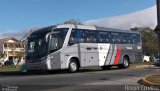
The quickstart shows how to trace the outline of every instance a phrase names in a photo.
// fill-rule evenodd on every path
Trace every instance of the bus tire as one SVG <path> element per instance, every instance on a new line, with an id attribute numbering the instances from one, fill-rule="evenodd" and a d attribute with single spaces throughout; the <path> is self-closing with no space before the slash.
<path id="1" fill-rule="evenodd" d="M 79 67 L 77 61 L 73 59 L 71 59 L 69 65 L 68 72 L 73 73 L 77 72 L 79 69 Z"/>
<path id="2" fill-rule="evenodd" d="M 128 68 L 129 66 L 129 58 L 127 57 L 123 57 L 123 64 L 118 65 L 118 66 L 120 69 L 124 68 Z"/>
<path id="3" fill-rule="evenodd" d="M 112 67 L 109 65 L 107 66 L 101 66 L 102 70 L 108 70 Z"/>

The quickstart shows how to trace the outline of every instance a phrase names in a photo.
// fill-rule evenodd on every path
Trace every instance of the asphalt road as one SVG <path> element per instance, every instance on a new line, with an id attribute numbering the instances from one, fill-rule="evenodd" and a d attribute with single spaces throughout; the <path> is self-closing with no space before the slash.
<path id="1" fill-rule="evenodd" d="M 17 91 L 60 91 L 110 91 L 108 90 L 113 91 L 117 90 L 120 91 L 124 91 L 128 85 L 140 85 L 138 82 L 139 80 L 145 76 L 150 75 L 160 74 L 160 69 L 155 68 L 151 67 L 146 67 L 148 68 L 128 69 L 113 69 L 104 71 L 100 70 L 94 70 L 90 71 L 86 70 L 81 70 L 80 72 L 74 73 L 58 72 L 54 74 L 42 73 L 31 74 L 23 73 L 0 73 L 0 79 L 1 89 L 0 90 L 5 91 L 8 89 L 14 90 Z"/>

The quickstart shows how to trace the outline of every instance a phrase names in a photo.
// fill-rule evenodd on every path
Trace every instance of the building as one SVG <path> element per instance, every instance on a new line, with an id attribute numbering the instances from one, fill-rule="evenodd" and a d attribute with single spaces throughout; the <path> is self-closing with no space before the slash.
<path id="1" fill-rule="evenodd" d="M 0 63 L 3 64 L 7 61 L 13 62 L 16 66 L 18 64 L 16 63 L 23 62 L 24 62 L 24 57 L 25 49 L 25 45 L 18 40 L 14 38 L 2 38 L 4 39 L 0 39 Z"/>

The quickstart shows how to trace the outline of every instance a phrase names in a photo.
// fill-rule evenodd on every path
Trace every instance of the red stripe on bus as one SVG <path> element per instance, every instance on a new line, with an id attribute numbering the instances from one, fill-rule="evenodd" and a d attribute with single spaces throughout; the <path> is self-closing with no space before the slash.
<path id="1" fill-rule="evenodd" d="M 118 47 L 118 49 L 114 63 L 114 65 L 118 64 L 121 54 L 121 52 L 122 48 L 120 47 Z"/>

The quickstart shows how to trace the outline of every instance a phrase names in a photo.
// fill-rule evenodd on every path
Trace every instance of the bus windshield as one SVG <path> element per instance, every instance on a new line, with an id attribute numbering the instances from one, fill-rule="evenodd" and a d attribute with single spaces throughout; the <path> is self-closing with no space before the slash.
<path id="1" fill-rule="evenodd" d="M 31 35 L 28 42 L 28 47 L 27 56 L 30 58 L 37 58 L 45 56 L 47 54 L 48 44 L 49 43 L 46 43 L 45 39 L 45 35 L 34 34 L 36 35 Z"/>
<path id="2" fill-rule="evenodd" d="M 28 60 L 30 58 L 37 58 L 35 59 L 45 57 L 47 54 L 48 56 L 48 48 L 50 52 L 53 52 L 60 49 L 63 45 L 63 43 L 65 39 L 65 37 L 67 33 L 68 29 L 55 29 L 54 28 L 53 33 L 49 39 L 51 40 L 48 42 L 46 42 L 46 34 L 49 32 L 44 32 L 46 33 L 42 32 L 34 33 L 29 37 L 28 44 L 27 52 L 27 56 Z"/>

